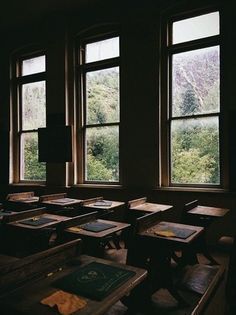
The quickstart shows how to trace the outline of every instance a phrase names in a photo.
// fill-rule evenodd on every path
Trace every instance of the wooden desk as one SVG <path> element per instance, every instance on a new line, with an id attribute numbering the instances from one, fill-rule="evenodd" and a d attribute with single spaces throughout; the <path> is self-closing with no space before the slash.
<path id="1" fill-rule="evenodd" d="M 176 249 L 187 249 L 192 248 L 195 241 L 200 236 L 204 229 L 203 227 L 199 227 L 164 221 L 157 221 L 158 218 L 158 212 L 157 212 L 139 218 L 137 224 L 138 230 L 131 245 L 128 249 L 127 259 L 127 263 L 139 267 L 146 267 L 149 271 L 149 285 L 143 294 L 143 295 L 148 294 L 151 296 L 154 292 L 161 288 L 165 288 L 182 304 L 183 300 L 174 286 L 173 276 L 173 272 L 171 264 L 171 259 L 173 254 Z M 167 225 L 166 226 L 165 230 L 173 228 L 193 230 L 195 232 L 186 238 L 174 237 L 166 237 L 157 235 L 155 232 L 163 224 Z M 187 263 L 191 253 L 184 255 L 182 262 L 182 266 Z M 152 288 L 151 292 L 148 292 L 148 287 Z M 155 214 L 157 218 L 150 218 Z"/>
<path id="2" fill-rule="evenodd" d="M 205 216 L 213 218 L 219 218 L 225 216 L 229 211 L 229 209 L 223 208 L 212 207 L 204 206 L 197 206 L 187 212 L 188 214 L 201 216 L 205 217 Z"/>
<path id="3" fill-rule="evenodd" d="M 4 220 L 4 218 L 9 217 L 15 214 L 17 212 L 8 210 L 5 211 L 1 210 L 0 213 L 0 221 Z"/>
<path id="4" fill-rule="evenodd" d="M 37 230 L 45 228 L 52 227 L 58 224 L 63 221 L 70 219 L 69 217 L 56 215 L 47 213 L 46 213 L 36 216 L 39 217 L 47 218 L 55 220 L 56 221 L 49 222 L 41 225 L 35 226 L 22 223 L 20 222 L 27 219 L 35 218 L 28 216 L 27 218 L 21 219 L 20 220 L 8 223 L 9 226 L 19 228 L 26 230 Z"/>
<path id="5" fill-rule="evenodd" d="M 204 227 L 206 231 L 207 231 L 214 222 L 224 217 L 229 211 L 229 209 L 225 208 L 212 207 L 206 206 L 201 206 L 197 204 L 199 200 L 195 200 L 195 201 L 189 203 L 189 204 L 185 205 L 184 214 L 184 222 L 191 224 L 200 226 Z M 210 253 L 207 246 L 206 235 L 206 233 L 204 233 L 199 243 L 199 251 L 208 259 L 210 263 L 214 264 L 218 264 L 218 263 Z"/>
<path id="6" fill-rule="evenodd" d="M 35 196 L 34 193 L 35 192 L 19 192 L 21 193 L 16 193 L 8 194 L 6 198 L 7 201 L 17 202 L 28 203 L 37 203 L 39 201 L 39 197 Z"/>
<path id="7" fill-rule="evenodd" d="M 54 281 L 66 275 L 69 275 L 80 267 L 95 261 L 96 262 L 116 267 L 135 272 L 135 275 L 128 279 L 121 285 L 115 289 L 106 297 L 100 301 L 93 300 L 86 297 L 80 296 L 88 303 L 85 307 L 77 312 L 72 313 L 75 315 L 103 315 L 110 307 L 144 280 L 147 275 L 147 271 L 140 268 L 119 264 L 109 261 L 84 255 L 75 257 L 71 251 L 69 257 L 68 257 L 68 249 L 63 250 L 63 246 L 61 252 L 54 252 L 50 255 L 50 251 L 43 257 L 38 255 L 36 259 L 28 259 L 26 264 L 16 271 L 20 274 L 24 269 L 24 274 L 28 275 L 28 282 L 25 278 L 24 286 L 12 288 L 14 283 L 10 274 L 7 280 L 10 278 L 11 286 L 9 287 L 13 290 L 2 290 L 0 298 L 1 315 L 26 314 L 30 315 L 35 314 L 42 314 L 47 315 L 60 314 L 54 310 L 56 309 L 39 303 L 42 299 L 59 290 L 52 285 Z M 37 271 L 32 278 L 33 272 Z"/>
<path id="8" fill-rule="evenodd" d="M 160 241 L 158 240 L 163 240 L 166 242 L 174 244 L 185 244 L 189 245 L 192 242 L 202 233 L 204 229 L 203 227 L 188 225 L 177 223 L 162 221 L 147 229 L 147 230 L 138 233 L 139 236 L 144 237 L 151 238 L 149 239 Z M 155 234 L 155 231 L 161 226 L 159 225 L 165 223 L 170 229 L 170 231 L 173 226 L 173 228 L 186 229 L 195 231 L 193 234 L 186 238 L 172 237 L 168 237 L 162 236 Z"/>
<path id="9" fill-rule="evenodd" d="M 54 198 L 56 199 L 42 201 L 41 204 L 46 206 L 49 205 L 64 208 L 62 207 L 66 207 L 78 205 L 80 204 L 82 200 L 80 199 L 75 199 L 66 197 L 64 198 Z"/>
<path id="10" fill-rule="evenodd" d="M 153 203 L 146 202 L 139 205 L 129 208 L 129 210 L 135 211 L 139 211 L 147 213 L 152 212 L 157 212 L 170 210 L 174 207 L 170 205 L 169 205 Z"/>
<path id="11" fill-rule="evenodd" d="M 96 239 L 100 239 L 113 234 L 117 232 L 125 229 L 131 226 L 130 225 L 130 224 L 113 221 L 107 220 L 97 219 L 96 221 L 98 222 L 111 224 L 116 226 L 103 231 L 98 232 L 94 232 L 81 229 L 81 230 L 77 232 L 75 231 L 71 231 L 70 228 L 66 229 L 66 232 L 78 235 L 82 238 L 85 237 L 91 237 Z"/>
<path id="12" fill-rule="evenodd" d="M 93 210 L 91 211 L 98 211 L 98 217 L 105 216 L 112 220 L 116 221 L 120 221 L 122 222 L 124 221 L 125 209 L 125 203 L 123 202 L 116 201 L 104 200 L 103 197 L 97 197 L 92 199 L 84 200 L 81 204 L 81 208 L 86 212 Z M 106 202 L 111 203 L 111 204 L 106 205 Z M 98 202 L 100 202 L 100 205 L 97 205 Z"/>
<path id="13" fill-rule="evenodd" d="M 65 234 L 70 237 L 77 237 L 81 238 L 84 242 L 84 245 L 86 254 L 91 254 L 94 256 L 103 257 L 105 246 L 109 241 L 116 240 L 116 236 L 118 232 L 126 230 L 130 227 L 130 224 L 114 221 L 98 219 L 96 221 L 98 222 L 110 224 L 115 225 L 115 227 L 112 227 L 103 231 L 98 232 L 94 232 L 81 229 L 77 231 L 74 230 L 70 228 L 65 229 Z"/>
<path id="14" fill-rule="evenodd" d="M 8 194 L 5 201 L 4 202 L 4 208 L 6 208 L 8 210 L 18 211 L 23 211 L 28 209 L 32 209 L 36 207 L 39 201 L 39 197 L 35 196 L 34 193 L 35 192 L 19 192 L 21 193 L 16 193 Z"/>
<path id="15" fill-rule="evenodd" d="M 146 197 L 142 197 L 144 198 L 135 199 L 128 202 L 128 209 L 127 218 L 128 222 L 132 222 L 138 217 L 145 215 L 149 213 L 158 212 L 162 212 L 167 211 L 173 209 L 173 206 L 164 204 L 153 203 L 147 202 L 147 198 Z"/>

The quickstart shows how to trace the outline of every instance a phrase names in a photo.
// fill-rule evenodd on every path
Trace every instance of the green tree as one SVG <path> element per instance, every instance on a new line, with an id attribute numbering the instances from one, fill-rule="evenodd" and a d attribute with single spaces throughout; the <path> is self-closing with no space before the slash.
<path id="1" fill-rule="evenodd" d="M 45 180 L 46 168 L 46 167 L 45 163 L 39 163 L 38 160 L 38 143 L 36 137 L 31 137 L 33 138 L 28 138 L 26 142 L 25 140 L 24 155 L 24 162 L 25 160 L 24 167 L 24 179 L 27 180 Z"/>
<path id="2" fill-rule="evenodd" d="M 180 107 L 180 115 L 184 116 L 187 115 L 192 115 L 198 112 L 199 110 L 199 104 L 194 91 L 191 87 L 190 85 L 185 91 L 184 93 L 183 100 L 179 107 Z"/>

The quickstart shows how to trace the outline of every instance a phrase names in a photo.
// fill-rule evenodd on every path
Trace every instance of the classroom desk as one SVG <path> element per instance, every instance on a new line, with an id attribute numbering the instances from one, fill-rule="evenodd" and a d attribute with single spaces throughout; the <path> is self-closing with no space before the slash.
<path id="1" fill-rule="evenodd" d="M 124 265 L 101 259 L 83 255 L 73 260 L 73 263 L 64 265 L 55 272 L 48 273 L 41 274 L 41 277 L 37 279 L 29 280 L 28 284 L 7 294 L 0 299 L 1 313 L 3 315 L 15 315 L 20 314 L 31 315 L 33 314 L 38 315 L 42 314 L 47 315 L 59 314 L 55 309 L 46 305 L 42 305 L 39 301 L 59 290 L 52 285 L 54 281 L 62 277 L 70 274 L 74 271 L 83 266 L 95 261 L 96 262 L 120 268 L 124 270 L 136 272 L 135 274 L 114 290 L 106 297 L 100 301 L 91 299 L 80 295 L 81 298 L 86 301 L 87 305 L 82 309 L 73 313 L 75 315 L 102 315 L 115 303 L 130 292 L 135 287 L 145 279 L 147 275 L 147 271 L 143 269 L 130 266 Z"/>
<path id="2" fill-rule="evenodd" d="M 0 223 L 2 221 L 4 217 L 8 217 L 13 215 L 17 213 L 18 212 L 7 210 L 3 211 L 5 210 L 0 210 Z"/>
<path id="3" fill-rule="evenodd" d="M 108 215 L 110 220 L 119 221 L 124 221 L 125 208 L 125 204 L 124 202 L 105 200 L 97 198 L 93 198 L 98 200 L 88 202 L 82 203 L 81 207 L 85 212 L 92 211 L 98 211 L 98 216 Z M 111 204 L 106 205 L 106 202 L 111 203 Z M 99 201 L 99 206 L 98 204 Z"/>
<path id="4" fill-rule="evenodd" d="M 206 233 L 213 223 L 221 219 L 229 213 L 229 209 L 225 208 L 212 207 L 206 206 L 202 206 L 198 205 L 185 212 L 185 222 L 187 223 L 196 225 L 204 227 Z M 218 263 L 210 253 L 207 246 L 206 236 L 205 232 L 201 241 L 199 245 L 200 250 L 205 257 L 213 264 L 218 264 Z"/>
<path id="5" fill-rule="evenodd" d="M 215 220 L 215 219 L 224 217 L 229 211 L 230 210 L 226 208 L 222 208 L 203 206 L 197 206 L 187 212 L 188 215 L 198 216 L 199 217 L 204 220 L 204 219 Z"/>
<path id="6" fill-rule="evenodd" d="M 60 198 L 49 200 L 44 201 L 43 200 L 42 205 L 48 206 L 46 205 L 61 207 L 61 208 L 66 207 L 78 205 L 80 204 L 82 200 L 81 199 L 77 199 L 65 197 L 66 198 Z"/>
<path id="7" fill-rule="evenodd" d="M 137 232 L 137 240 L 128 257 L 128 264 L 133 264 L 142 267 L 148 262 L 148 268 L 150 276 L 151 287 L 155 288 L 154 292 L 161 288 L 166 288 L 180 303 L 184 302 L 174 285 L 173 278 L 173 272 L 171 263 L 171 259 L 175 250 L 180 248 L 185 250 L 180 266 L 182 267 L 189 263 L 192 256 L 192 248 L 194 248 L 194 243 L 200 236 L 204 229 L 203 227 L 194 226 L 164 221 L 160 221 L 145 229 L 141 230 Z M 174 236 L 169 236 L 169 237 L 157 235 L 157 230 L 173 231 L 175 228 L 175 234 L 177 230 L 193 233 L 185 238 Z"/>
<path id="8" fill-rule="evenodd" d="M 77 231 L 72 227 L 65 229 L 64 233 L 66 234 L 70 237 L 77 237 L 81 238 L 84 242 L 86 250 L 86 253 L 91 254 L 95 256 L 102 256 L 104 251 L 105 244 L 109 241 L 113 240 L 118 232 L 126 230 L 131 226 L 129 225 L 131 224 L 114 221 L 98 219 L 95 221 L 98 222 L 107 224 L 116 225 L 115 226 L 105 230 L 99 232 L 95 232 L 84 230 L 78 226 L 78 230 Z"/>
<path id="9" fill-rule="evenodd" d="M 26 231 L 29 230 L 34 231 L 32 230 L 37 230 L 50 227 L 53 227 L 63 221 L 71 219 L 69 217 L 57 215 L 46 213 L 32 217 L 29 217 L 19 220 L 12 222 L 7 223 L 8 226 L 12 227 L 19 228 Z M 33 219 L 34 218 L 47 218 L 55 220 L 55 221 L 44 223 L 46 224 L 38 225 L 31 225 L 22 223 L 22 221 L 24 221 L 29 219 Z"/>
<path id="10" fill-rule="evenodd" d="M 153 203 L 146 202 L 139 205 L 135 206 L 129 208 L 130 210 L 141 211 L 149 213 L 150 212 L 165 211 L 169 210 L 173 208 L 173 206 L 164 204 L 161 204 Z"/>
<path id="11" fill-rule="evenodd" d="M 39 197 L 35 196 L 31 197 L 27 197 L 29 198 L 25 197 L 24 199 L 24 197 L 16 199 L 9 200 L 7 200 L 11 202 L 20 203 L 31 204 L 38 203 L 39 199 Z"/>
<path id="12" fill-rule="evenodd" d="M 178 223 L 162 221 L 147 229 L 137 234 L 142 237 L 149 238 L 153 241 L 153 240 L 158 242 L 163 241 L 166 243 L 176 245 L 174 244 L 180 245 L 178 244 L 188 245 L 191 243 L 203 232 L 204 228 L 202 227 L 189 225 Z M 157 235 L 156 232 L 161 226 L 163 223 L 166 227 L 165 230 L 170 230 L 173 228 L 181 229 L 185 229 L 194 231 L 194 233 L 188 237 L 186 238 L 182 238 L 175 236 L 176 237 L 169 236 L 169 237 Z"/>

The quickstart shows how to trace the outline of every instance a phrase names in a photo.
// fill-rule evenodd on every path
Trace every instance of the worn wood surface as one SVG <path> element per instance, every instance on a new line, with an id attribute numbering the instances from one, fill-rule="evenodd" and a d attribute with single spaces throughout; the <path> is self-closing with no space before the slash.
<path id="1" fill-rule="evenodd" d="M 40 207 L 42 208 L 37 208 L 35 209 L 18 212 L 12 212 L 12 213 L 8 215 L 3 217 L 2 220 L 3 223 L 8 223 L 16 221 L 21 220 L 32 217 L 44 214 L 45 212 L 46 214 L 46 208 L 44 207 Z"/>
<path id="2" fill-rule="evenodd" d="M 68 233 L 75 234 L 81 237 L 86 237 L 99 239 L 113 234 L 122 230 L 126 229 L 130 227 L 130 224 L 119 222 L 107 220 L 97 219 L 98 222 L 112 224 L 116 226 L 106 230 L 98 232 L 94 232 L 81 229 L 81 230 L 77 232 L 75 231 L 71 231 L 70 229 L 66 229 L 67 234 Z"/>
<path id="3" fill-rule="evenodd" d="M 69 261 L 75 258 L 80 252 L 81 240 L 77 239 L 62 245 L 60 245 L 42 252 L 28 256 L 28 257 L 13 260 L 7 264 L 0 265 L 0 296 L 5 296 L 9 292 L 20 286 L 31 281 L 31 280 L 38 279 L 42 277 L 46 277 L 48 273 L 53 272 L 59 268 L 64 264 Z"/>
<path id="4" fill-rule="evenodd" d="M 207 216 L 214 217 L 216 218 L 225 216 L 229 211 L 229 209 L 225 208 L 221 208 L 205 206 L 198 206 L 188 211 L 188 214 L 196 215 Z"/>
<path id="5" fill-rule="evenodd" d="M 7 195 L 6 200 L 11 200 L 11 201 L 15 200 L 19 200 L 33 198 L 39 198 L 35 196 L 34 197 L 34 192 L 30 191 L 31 192 L 24 192 L 16 193 L 12 193 Z"/>
<path id="6" fill-rule="evenodd" d="M 79 266 L 82 266 L 94 261 L 122 268 L 128 270 L 134 271 L 135 275 L 115 290 L 101 301 L 97 301 L 83 297 L 87 302 L 86 307 L 79 311 L 74 313 L 76 315 L 101 315 L 123 296 L 127 294 L 136 286 L 146 278 L 147 271 L 142 269 L 130 266 L 119 264 L 109 261 L 97 258 L 82 255 L 77 260 L 73 259 L 73 264 L 67 263 L 57 264 L 62 268 L 52 269 L 52 273 L 42 272 L 40 277 L 37 279 L 32 279 L 22 287 L 15 290 L 11 293 L 6 294 L 0 300 L 1 314 L 5 315 L 14 314 L 32 314 L 37 315 L 41 314 L 48 315 L 56 314 L 54 309 L 41 304 L 40 301 L 54 292 L 58 290 L 51 285 L 55 280 L 72 272 Z"/>
<path id="7" fill-rule="evenodd" d="M 53 200 L 62 198 L 66 198 L 67 197 L 67 193 L 56 193 L 58 194 L 43 195 L 39 197 L 39 201 L 40 203 L 43 202 L 51 200 Z"/>
<path id="8" fill-rule="evenodd" d="M 146 238 L 150 237 L 153 240 L 163 240 L 169 243 L 171 242 L 174 243 L 190 244 L 192 242 L 198 237 L 200 236 L 204 229 L 203 227 L 189 225 L 171 222 L 161 221 L 160 222 L 154 225 L 146 230 L 141 231 L 143 232 L 137 233 L 141 236 L 145 236 Z M 173 227 L 186 229 L 190 229 L 195 231 L 194 233 L 185 239 L 180 238 L 176 237 L 166 237 L 158 235 L 155 234 L 155 231 L 158 227 L 159 223 L 166 223 L 170 228 Z"/>
<path id="9" fill-rule="evenodd" d="M 39 217 L 43 217 L 48 218 L 55 220 L 56 221 L 49 222 L 42 225 L 35 226 L 31 225 L 27 225 L 20 222 L 23 221 L 22 217 L 20 220 L 19 220 L 7 223 L 10 225 L 10 226 L 20 228 L 26 230 L 37 230 L 42 229 L 48 227 L 52 227 L 58 224 L 62 221 L 64 221 L 70 219 L 69 217 L 52 214 L 46 213 L 42 213 L 44 214 L 36 214 L 32 216 L 28 216 L 25 218 L 23 219 L 29 218 L 27 219 L 34 218 L 35 216 Z"/>
<path id="10" fill-rule="evenodd" d="M 153 203 L 146 202 L 136 206 L 132 206 L 128 209 L 133 210 L 138 210 L 148 212 L 164 211 L 169 210 L 173 208 L 173 206 L 169 205 Z"/>
<path id="11" fill-rule="evenodd" d="M 141 198 L 140 198 L 128 201 L 128 208 L 135 207 L 140 205 L 146 202 L 147 201 L 147 197 L 143 197 Z"/>
<path id="12" fill-rule="evenodd" d="M 82 200 L 80 199 L 69 198 L 66 193 L 59 193 L 61 194 L 56 194 L 46 195 L 40 196 L 39 202 L 42 204 L 49 205 L 54 205 L 57 207 L 65 207 L 69 206 L 78 205 L 80 204 Z M 61 203 L 57 202 L 57 200 L 61 199 L 61 200 L 65 199 L 65 201 L 66 201 L 67 197 L 69 199 L 68 202 L 63 202 Z"/>

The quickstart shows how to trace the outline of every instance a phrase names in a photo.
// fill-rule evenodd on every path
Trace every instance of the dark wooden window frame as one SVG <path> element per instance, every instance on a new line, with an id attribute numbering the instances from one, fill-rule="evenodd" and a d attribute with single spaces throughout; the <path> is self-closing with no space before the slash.
<path id="1" fill-rule="evenodd" d="M 45 89 L 46 87 L 46 71 L 22 76 L 22 65 L 23 61 L 29 59 L 39 57 L 44 55 L 46 59 L 46 51 L 39 49 L 41 50 L 33 50 L 29 52 L 18 52 L 12 57 L 11 66 L 11 127 L 12 133 L 10 149 L 11 153 L 11 167 L 10 182 L 15 184 L 20 183 L 41 184 L 45 184 L 46 180 L 30 180 L 22 179 L 21 168 L 21 160 L 22 156 L 21 147 L 22 134 L 38 133 L 38 129 L 33 129 L 23 130 L 22 125 L 22 87 L 24 84 L 37 82 L 41 81 L 45 81 Z"/>
<path id="2" fill-rule="evenodd" d="M 199 8 L 191 10 L 185 12 L 183 8 L 180 12 L 165 12 L 161 20 L 161 53 L 160 66 L 161 82 L 160 86 L 161 120 L 161 134 L 160 157 L 161 161 L 160 182 L 161 187 L 181 187 L 215 189 L 220 188 L 224 188 L 226 182 L 223 170 L 224 165 L 222 157 L 223 138 L 222 134 L 223 130 L 222 123 L 222 94 L 222 68 L 221 37 L 221 12 L 220 7 L 213 7 Z M 171 183 L 171 146 L 170 131 L 171 121 L 176 120 L 196 118 L 204 118 L 207 117 L 219 117 L 219 150 L 220 184 L 183 184 Z M 219 45 L 220 51 L 220 107 L 219 112 L 206 114 L 171 117 L 171 72 L 172 56 L 177 53 L 190 51 Z M 213 12 L 219 12 L 220 18 L 220 34 L 218 35 L 184 42 L 176 44 L 172 44 L 172 26 L 174 22 L 206 14 Z"/>
<path id="3" fill-rule="evenodd" d="M 77 86 L 76 91 L 77 106 L 76 110 L 77 122 L 77 142 L 76 140 L 77 147 L 76 151 L 77 153 L 77 157 L 76 161 L 77 165 L 76 170 L 77 170 L 76 179 L 77 184 L 105 185 L 119 185 L 120 183 L 121 166 L 120 159 L 120 151 L 119 154 L 119 181 L 92 181 L 86 180 L 86 130 L 93 128 L 116 126 L 120 129 L 120 119 L 116 122 L 109 123 L 93 124 L 86 124 L 86 73 L 93 71 L 107 69 L 114 67 L 119 67 L 119 83 L 120 81 L 120 54 L 118 57 L 101 60 L 93 62 L 85 63 L 85 46 L 88 44 L 116 37 L 121 37 L 117 32 L 108 32 L 108 33 L 96 35 L 88 36 L 89 37 L 84 36 L 78 39 L 76 50 L 77 52 L 75 66 L 76 64 L 76 80 Z M 119 145 L 120 143 L 120 131 L 119 133 Z"/>

